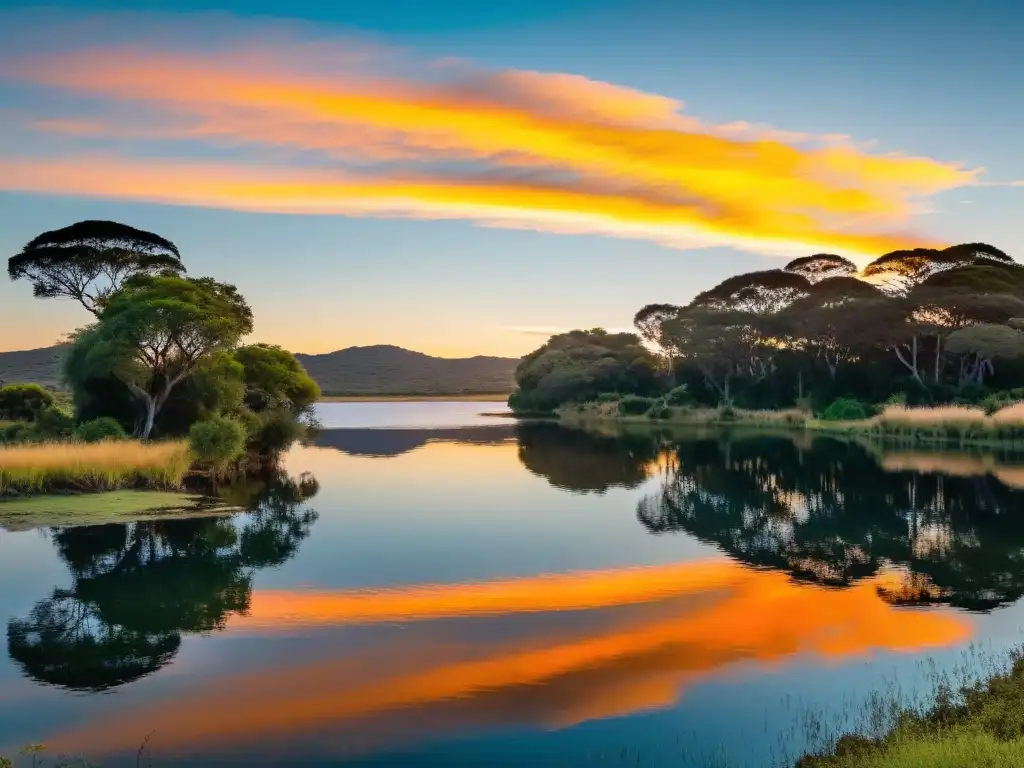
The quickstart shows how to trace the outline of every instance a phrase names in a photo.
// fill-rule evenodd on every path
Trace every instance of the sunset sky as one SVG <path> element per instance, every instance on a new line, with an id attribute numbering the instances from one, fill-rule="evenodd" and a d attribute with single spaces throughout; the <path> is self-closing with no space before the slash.
<path id="1" fill-rule="evenodd" d="M 189 273 L 234 282 L 254 306 L 256 339 L 308 353 L 385 342 L 443 356 L 524 355 L 552 332 L 577 327 L 627 328 L 636 309 L 651 301 L 683 302 L 732 273 L 781 265 L 787 257 L 825 251 L 847 254 L 861 263 L 894 248 L 983 240 L 1024 258 L 1024 103 L 1023 7 L 1015 0 L 864 2 L 857 3 L 649 0 L 525 0 L 509 2 L 190 0 L 183 2 L 78 0 L 44 9 L 0 1 L 0 251 L 6 259 L 37 233 L 88 218 L 112 219 L 157 232 L 178 244 Z M 32 299 L 30 285 L 0 278 L 0 351 L 47 346 L 90 318 L 72 302 Z"/>

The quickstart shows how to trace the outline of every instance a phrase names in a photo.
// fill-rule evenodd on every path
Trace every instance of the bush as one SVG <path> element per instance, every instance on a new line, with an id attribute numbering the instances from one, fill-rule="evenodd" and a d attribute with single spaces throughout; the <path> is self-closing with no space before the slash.
<path id="1" fill-rule="evenodd" d="M 648 414 L 649 418 L 654 419 L 659 419 L 664 420 L 669 419 L 672 415 L 672 410 L 670 407 L 663 405 L 657 405 L 650 410 Z"/>
<path id="2" fill-rule="evenodd" d="M 31 440 L 34 434 L 34 429 L 28 422 L 16 422 L 6 426 L 0 436 L 0 442 L 8 444 L 27 442 Z"/>
<path id="3" fill-rule="evenodd" d="M 54 396 L 38 384 L 14 384 L 0 388 L 0 419 L 7 420 L 35 420 L 42 411 L 54 405 Z"/>
<path id="4" fill-rule="evenodd" d="M 107 416 L 80 423 L 73 431 L 73 437 L 87 443 L 98 442 L 104 440 L 117 440 L 126 438 L 127 434 L 122 426 L 115 418 Z"/>
<path id="5" fill-rule="evenodd" d="M 905 407 L 908 403 L 908 397 L 907 393 L 903 391 L 899 391 L 889 396 L 884 403 L 885 406 L 900 407 Z"/>
<path id="6" fill-rule="evenodd" d="M 38 413 L 35 420 L 34 431 L 40 440 L 59 440 L 71 436 L 74 426 L 74 422 L 72 416 L 56 406 L 49 406 Z"/>
<path id="7" fill-rule="evenodd" d="M 664 399 L 667 404 L 671 406 L 685 406 L 694 404 L 694 398 L 686 384 L 672 388 L 667 394 Z"/>
<path id="8" fill-rule="evenodd" d="M 599 403 L 605 403 L 616 402 L 620 399 L 621 395 L 615 392 L 602 392 L 597 395 L 596 402 Z"/>
<path id="9" fill-rule="evenodd" d="M 197 461 L 212 470 L 223 471 L 228 465 L 242 457 L 245 453 L 246 437 L 245 429 L 238 420 L 222 416 L 216 416 L 210 419 L 193 424 L 189 431 L 189 445 Z"/>
<path id="10" fill-rule="evenodd" d="M 986 387 L 974 383 L 970 383 L 956 391 L 954 399 L 957 403 L 973 405 L 982 403 L 990 394 L 990 390 Z"/>
<path id="11" fill-rule="evenodd" d="M 977 404 L 985 411 L 986 415 L 990 415 L 1010 405 L 1024 401 L 1024 388 L 1014 388 L 1014 389 L 991 393 L 980 401 Z"/>
<path id="12" fill-rule="evenodd" d="M 255 418 L 247 418 L 245 428 L 247 435 L 247 449 L 263 456 L 280 453 L 286 450 L 304 434 L 304 428 L 289 410 L 279 409 L 254 414 Z"/>
<path id="13" fill-rule="evenodd" d="M 647 413 L 651 408 L 655 401 L 651 398 L 643 397 L 635 395 L 626 395 L 619 400 L 619 410 L 622 415 L 641 415 Z"/>
<path id="14" fill-rule="evenodd" d="M 837 398 L 821 413 L 820 418 L 826 421 L 850 421 L 867 419 L 871 414 L 869 406 L 858 400 L 850 398 Z"/>

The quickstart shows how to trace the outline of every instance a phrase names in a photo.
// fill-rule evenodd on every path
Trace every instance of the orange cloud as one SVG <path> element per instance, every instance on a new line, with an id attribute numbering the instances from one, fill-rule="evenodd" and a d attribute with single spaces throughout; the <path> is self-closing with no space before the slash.
<path id="1" fill-rule="evenodd" d="M 488 724 L 529 724 L 550 728 L 672 705 L 685 685 L 718 673 L 741 661 L 776 663 L 799 653 L 840 660 L 876 649 L 914 651 L 961 642 L 970 636 L 970 623 L 949 613 L 901 610 L 882 600 L 875 587 L 891 587 L 889 576 L 842 590 L 795 584 L 782 573 L 750 569 L 728 561 L 715 560 L 659 569 L 628 569 L 478 584 L 336 595 L 329 599 L 300 599 L 286 607 L 283 594 L 254 598 L 254 621 L 261 626 L 273 616 L 290 621 L 300 614 L 313 624 L 438 618 L 486 613 L 595 608 L 634 603 L 630 592 L 635 588 L 646 606 L 613 611 L 601 622 L 565 622 L 561 630 L 529 634 L 516 640 L 485 640 L 466 628 L 457 641 L 447 640 L 434 623 L 414 624 L 389 644 L 376 643 L 373 649 L 226 677 L 153 705 L 112 713 L 46 739 L 47 744 L 102 755 L 136 748 L 139 734 L 157 730 L 161 753 L 181 754 L 259 745 L 262 751 L 298 737 L 336 755 L 417 738 L 417 724 L 436 734 L 461 732 Z M 673 580 L 662 588 L 656 586 L 659 575 Z M 553 585 L 565 592 L 551 595 Z"/>
<path id="2" fill-rule="evenodd" d="M 720 243 L 754 251 L 787 253 L 826 249 L 867 256 L 899 247 L 939 244 L 900 231 L 921 197 L 976 181 L 977 171 L 927 158 L 868 154 L 836 136 L 815 137 L 736 121 L 716 127 L 684 114 L 678 100 L 569 74 L 526 71 L 485 72 L 466 66 L 434 69 L 432 79 L 380 75 L 342 57 L 329 76 L 304 66 L 303 49 L 272 57 L 229 51 L 213 54 L 182 54 L 139 47 L 68 53 L 24 60 L 12 70 L 17 78 L 56 89 L 96 97 L 117 110 L 116 121 L 71 117 L 40 122 L 58 132 L 124 136 L 133 115 L 148 127 L 166 119 L 153 133 L 185 140 L 315 152 L 323 156 L 319 169 L 185 164 L 191 185 L 161 162 L 74 159 L 46 162 L 39 173 L 22 172 L 14 159 L 0 164 L 4 188 L 68 194 L 91 194 L 187 204 L 283 212 L 463 219 L 494 226 L 641 238 L 676 248 Z"/>

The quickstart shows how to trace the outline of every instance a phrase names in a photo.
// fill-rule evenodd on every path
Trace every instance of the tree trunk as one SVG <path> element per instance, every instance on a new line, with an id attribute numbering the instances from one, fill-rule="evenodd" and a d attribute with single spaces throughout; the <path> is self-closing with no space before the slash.
<path id="1" fill-rule="evenodd" d="M 146 392 L 144 400 L 146 410 L 146 414 L 139 437 L 143 440 L 148 440 L 154 425 L 155 417 L 157 408 L 155 399 Z"/>
<path id="2" fill-rule="evenodd" d="M 726 407 L 731 407 L 730 386 L 730 381 L 731 375 L 729 374 L 725 374 L 723 394 L 724 396 L 724 402 Z"/>
<path id="3" fill-rule="evenodd" d="M 894 350 L 899 360 L 911 373 L 918 382 L 922 383 L 917 364 L 918 360 L 918 339 L 916 334 L 912 337 L 911 354 L 911 359 L 909 362 L 904 356 L 899 345 L 895 346 Z"/>
<path id="4" fill-rule="evenodd" d="M 941 362 L 942 356 L 941 352 L 942 348 L 942 336 L 937 334 L 936 337 L 936 348 L 934 368 L 934 383 L 938 384 L 940 379 L 941 369 Z"/>

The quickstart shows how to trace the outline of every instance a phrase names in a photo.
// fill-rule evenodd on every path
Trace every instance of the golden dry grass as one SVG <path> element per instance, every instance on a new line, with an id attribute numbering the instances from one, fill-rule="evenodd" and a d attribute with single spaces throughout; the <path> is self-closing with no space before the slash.
<path id="1" fill-rule="evenodd" d="M 973 407 L 956 405 L 910 408 L 902 406 L 887 406 L 874 420 L 882 423 L 906 425 L 964 424 L 981 424 L 988 420 L 983 410 Z"/>
<path id="2" fill-rule="evenodd" d="M 191 463 L 191 456 L 187 443 L 183 441 L 143 443 L 136 441 L 111 441 L 88 444 L 68 442 L 21 445 L 0 448 L 0 494 L 12 492 L 36 492 L 52 490 L 110 490 L 127 487 L 174 488 L 179 486 Z"/>

